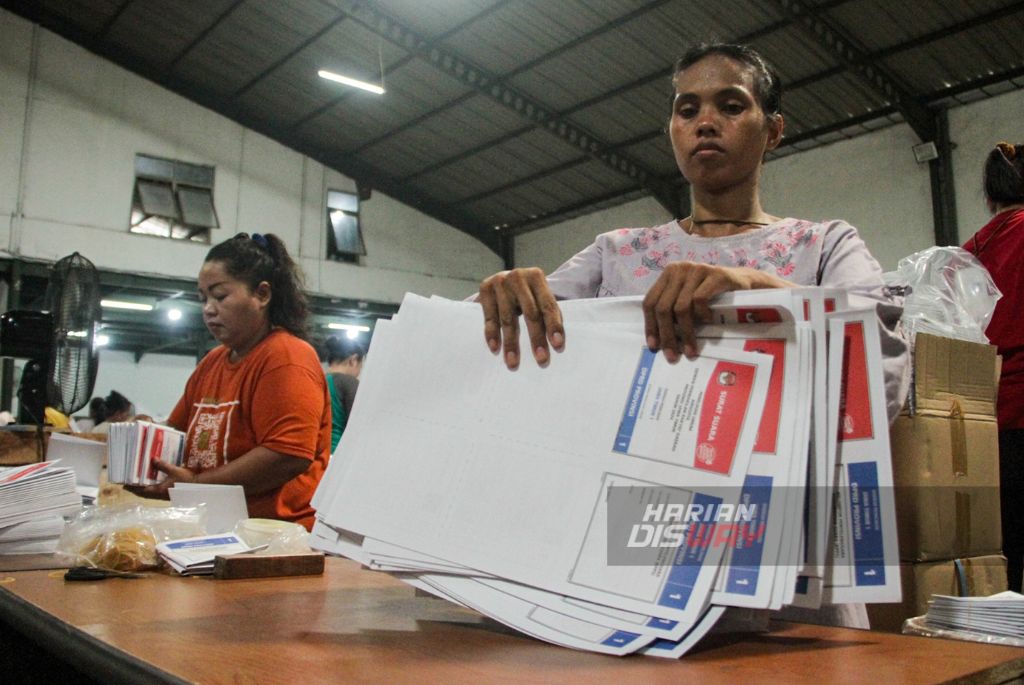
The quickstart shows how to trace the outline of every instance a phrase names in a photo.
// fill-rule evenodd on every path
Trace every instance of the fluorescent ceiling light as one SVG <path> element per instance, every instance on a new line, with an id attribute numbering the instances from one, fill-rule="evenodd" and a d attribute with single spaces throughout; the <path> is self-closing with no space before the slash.
<path id="1" fill-rule="evenodd" d="M 107 308 L 141 311 L 150 311 L 153 309 L 153 305 L 144 303 L 113 300 L 105 300 L 101 300 L 101 306 Z"/>
<path id="2" fill-rule="evenodd" d="M 95 343 L 96 347 L 108 345 L 110 341 L 109 336 L 101 334 L 95 337 Z"/>
<path id="3" fill-rule="evenodd" d="M 180 320 L 182 317 L 182 313 L 181 309 L 176 308 L 172 308 L 167 311 L 167 316 L 169 320 L 174 321 Z"/>
<path id="4" fill-rule="evenodd" d="M 327 325 L 328 328 L 336 330 L 341 330 L 359 332 L 370 332 L 370 327 L 363 325 L 348 324 L 342 323 L 336 323 L 332 322 Z"/>
<path id="5" fill-rule="evenodd" d="M 384 88 L 380 86 L 341 75 L 325 70 L 319 70 L 318 75 L 322 78 L 333 81 L 364 90 L 380 95 L 385 93 Z"/>

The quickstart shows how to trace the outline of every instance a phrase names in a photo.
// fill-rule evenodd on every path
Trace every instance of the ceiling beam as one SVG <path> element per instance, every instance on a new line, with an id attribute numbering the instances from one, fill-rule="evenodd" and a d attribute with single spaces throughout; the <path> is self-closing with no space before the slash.
<path id="1" fill-rule="evenodd" d="M 664 4 L 670 0 L 654 0 L 647 4 L 601 25 L 590 31 L 560 45 L 556 48 L 519 65 L 514 69 L 495 77 L 501 81 L 506 82 L 519 74 L 527 71 L 601 35 L 606 33 Z M 459 105 L 470 97 L 479 95 L 478 91 L 473 90 L 466 94 L 448 102 L 413 119 L 389 130 L 383 134 L 363 143 L 349 152 L 356 154 L 397 134 L 415 127 L 423 120 L 443 113 Z"/>
<path id="2" fill-rule="evenodd" d="M 353 2 L 350 12 L 365 27 L 408 52 L 416 54 L 442 72 L 509 108 L 562 140 L 572 145 L 643 186 L 664 206 L 673 214 L 679 211 L 681 200 L 679 192 L 642 165 L 623 154 L 610 149 L 611 145 L 592 133 L 568 120 L 533 97 L 502 82 L 501 78 L 456 54 L 428 41 L 393 18 L 380 12 L 368 2 Z"/>
<path id="3" fill-rule="evenodd" d="M 900 53 L 908 51 L 1013 15 L 1024 11 L 1024 0 L 1020 0 L 1007 6 L 933 31 L 889 47 L 865 54 L 857 61 L 868 63 L 881 61 Z M 786 90 L 790 91 L 807 86 L 847 71 L 850 65 L 843 64 L 824 71 L 815 73 L 803 78 L 784 84 Z"/>
<path id="4" fill-rule="evenodd" d="M 336 97 L 306 114 L 288 125 L 288 129 L 293 131 L 298 129 L 307 123 L 342 103 L 355 94 L 350 89 L 342 92 Z M 441 42 L 452 35 L 507 5 L 512 0 L 500 0 L 447 30 L 435 38 L 434 42 Z M 417 56 L 411 52 L 384 68 L 384 75 L 390 74 L 412 61 Z M 337 4 L 331 2 L 329 6 L 337 10 L 343 9 Z"/>
<path id="5" fill-rule="evenodd" d="M 171 60 L 167 66 L 167 71 L 172 72 L 183 59 L 194 49 L 205 40 L 207 36 L 211 33 L 245 2 L 243 0 L 236 0 L 222 12 L 207 26 L 197 35 Z"/>
<path id="6" fill-rule="evenodd" d="M 348 18 L 348 14 L 340 13 L 335 18 L 328 22 L 320 29 L 310 36 L 296 45 L 282 56 L 233 92 L 229 97 L 234 100 L 240 97 L 258 83 L 278 69 L 321 38 L 339 24 Z"/>
<path id="7" fill-rule="evenodd" d="M 803 0 L 774 0 L 776 5 L 815 39 L 819 46 L 825 49 L 843 65 L 858 75 L 881 97 L 894 105 L 922 141 L 933 141 L 937 133 L 935 117 L 888 68 L 870 59 L 867 50 L 843 28 Z"/>
<path id="8" fill-rule="evenodd" d="M 108 18 L 96 33 L 97 39 L 106 39 L 110 31 L 134 0 L 124 0 Z"/>

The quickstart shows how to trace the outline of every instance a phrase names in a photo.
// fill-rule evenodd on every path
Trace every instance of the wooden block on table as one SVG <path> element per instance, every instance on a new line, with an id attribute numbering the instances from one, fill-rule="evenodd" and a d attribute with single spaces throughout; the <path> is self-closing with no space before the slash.
<path id="1" fill-rule="evenodd" d="M 235 579 L 286 576 L 319 575 L 323 573 L 325 562 L 323 553 L 306 553 L 302 554 L 272 555 L 259 556 L 248 554 L 221 556 L 216 556 L 213 576 L 218 579 Z"/>

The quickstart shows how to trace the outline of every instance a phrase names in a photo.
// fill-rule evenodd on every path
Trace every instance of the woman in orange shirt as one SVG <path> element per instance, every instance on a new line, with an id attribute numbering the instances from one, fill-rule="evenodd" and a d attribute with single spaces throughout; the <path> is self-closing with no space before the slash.
<path id="1" fill-rule="evenodd" d="M 310 501 L 328 463 L 331 435 L 331 411 L 326 381 L 315 350 L 304 340 L 308 309 L 297 268 L 281 240 L 272 234 L 240 234 L 210 250 L 197 280 L 205 325 L 220 344 L 199 363 L 166 423 L 187 433 L 184 467 L 157 464 L 169 476 L 158 485 L 133 490 L 146 497 L 167 497 L 167 490 L 178 481 L 243 485 L 250 516 L 295 521 L 310 529 L 315 516 Z"/>

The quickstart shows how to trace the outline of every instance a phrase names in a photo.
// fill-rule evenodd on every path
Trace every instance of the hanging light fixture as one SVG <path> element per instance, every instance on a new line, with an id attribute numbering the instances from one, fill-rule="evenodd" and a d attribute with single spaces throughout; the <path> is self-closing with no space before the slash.
<path id="1" fill-rule="evenodd" d="M 381 42 L 378 42 L 378 57 L 380 72 L 380 85 L 375 84 L 343 75 L 324 69 L 318 70 L 318 75 L 322 78 L 367 91 L 376 94 L 381 95 L 385 93 L 384 82 L 384 72 Z"/>
<path id="2" fill-rule="evenodd" d="M 380 86 L 325 70 L 319 70 L 318 75 L 322 78 L 333 81 L 364 90 L 377 94 L 385 94 L 384 88 Z"/>

